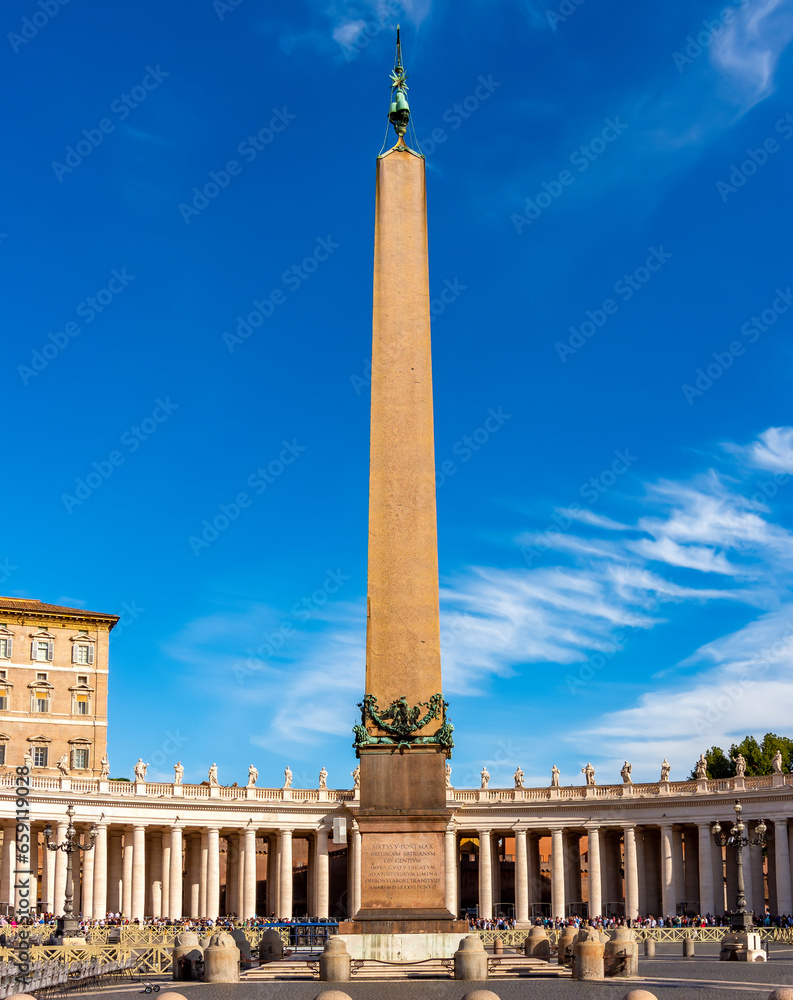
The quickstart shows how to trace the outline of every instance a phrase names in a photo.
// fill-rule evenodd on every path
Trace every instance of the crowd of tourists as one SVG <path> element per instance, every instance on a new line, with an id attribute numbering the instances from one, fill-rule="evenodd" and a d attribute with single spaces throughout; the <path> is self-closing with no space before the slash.
<path id="1" fill-rule="evenodd" d="M 534 924 L 548 929 L 559 930 L 566 926 L 595 926 L 599 929 L 610 930 L 618 926 L 627 926 L 635 928 L 691 928 L 728 927 L 730 923 L 730 914 L 720 915 L 707 914 L 703 916 L 694 916 L 656 917 L 652 915 L 633 919 L 621 917 L 596 917 L 591 919 L 578 916 L 566 918 L 534 918 Z M 510 930 L 516 927 L 515 919 L 501 916 L 497 918 L 487 919 L 468 916 L 470 930 Z M 756 926 L 763 927 L 793 928 L 793 915 L 776 916 L 755 914 L 753 919 Z"/>

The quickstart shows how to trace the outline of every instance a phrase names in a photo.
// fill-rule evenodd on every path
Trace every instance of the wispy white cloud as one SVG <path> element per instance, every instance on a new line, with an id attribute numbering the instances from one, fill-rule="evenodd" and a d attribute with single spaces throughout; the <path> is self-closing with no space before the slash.
<path id="1" fill-rule="evenodd" d="M 730 445 L 725 445 L 726 449 L 744 459 L 749 465 L 759 469 L 786 474 L 793 474 L 793 427 L 772 427 L 760 434 L 757 441 L 745 447 Z"/>
<path id="2" fill-rule="evenodd" d="M 710 48 L 712 64 L 723 73 L 730 83 L 742 110 L 747 110 L 772 92 L 774 74 L 782 53 L 793 38 L 793 10 L 787 0 L 752 0 L 743 7 L 735 6 L 733 19 L 714 36 Z"/>

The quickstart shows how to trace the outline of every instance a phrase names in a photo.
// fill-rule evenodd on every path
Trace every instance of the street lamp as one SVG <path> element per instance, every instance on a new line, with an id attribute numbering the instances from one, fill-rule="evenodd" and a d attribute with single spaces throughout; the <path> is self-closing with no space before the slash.
<path id="1" fill-rule="evenodd" d="M 737 870 L 737 908 L 730 913 L 730 926 L 733 931 L 750 932 L 754 931 L 752 911 L 746 909 L 745 887 L 743 871 L 742 852 L 744 847 L 751 846 L 765 847 L 766 826 L 762 818 L 756 829 L 754 838 L 745 835 L 746 827 L 741 817 L 742 809 L 740 802 L 736 800 L 734 808 L 736 819 L 728 833 L 723 833 L 718 821 L 713 825 L 712 832 L 716 845 L 720 847 L 732 846 L 736 852 Z"/>
<path id="2" fill-rule="evenodd" d="M 49 843 L 53 833 L 51 823 L 47 823 L 44 829 L 44 833 L 47 849 L 51 851 L 63 850 L 67 856 L 64 910 L 63 916 L 58 919 L 57 934 L 61 937 L 76 937 L 81 935 L 79 921 L 73 916 L 73 898 L 74 894 L 73 873 L 73 854 L 78 851 L 88 851 L 93 849 L 95 839 L 97 835 L 97 827 L 94 823 L 89 832 L 87 841 L 78 838 L 73 822 L 74 812 L 73 804 L 69 804 L 67 811 L 69 819 L 64 841 L 60 844 Z"/>

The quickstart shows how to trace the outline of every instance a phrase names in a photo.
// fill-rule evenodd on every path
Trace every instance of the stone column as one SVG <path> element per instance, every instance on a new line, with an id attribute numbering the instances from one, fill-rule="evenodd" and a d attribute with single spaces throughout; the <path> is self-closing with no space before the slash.
<path id="1" fill-rule="evenodd" d="M 280 878 L 280 900 L 281 912 L 277 917 L 291 918 L 293 906 L 293 871 L 292 848 L 292 830 L 283 830 L 279 832 Z M 360 834 L 358 834 L 358 843 L 354 852 L 357 861 L 360 854 Z M 359 908 L 356 904 L 354 912 Z"/>
<path id="2" fill-rule="evenodd" d="M 238 856 L 237 873 L 236 900 L 237 904 L 235 912 L 240 916 L 242 912 L 244 903 L 245 852 L 245 839 L 244 832 L 237 834 L 238 846 Z"/>
<path id="3" fill-rule="evenodd" d="M 235 834 L 231 834 L 226 838 L 227 850 L 226 875 L 225 884 L 226 888 L 225 899 L 225 912 L 239 914 L 239 908 L 237 900 L 239 857 L 239 837 Z"/>
<path id="4" fill-rule="evenodd" d="M 765 911 L 765 885 L 763 865 L 763 848 L 749 848 L 749 865 L 752 871 L 752 901 L 751 905 L 754 913 L 763 915 Z M 751 835 L 755 836 L 756 821 L 751 824 Z"/>
<path id="5" fill-rule="evenodd" d="M 216 920 L 219 913 L 219 830 L 210 827 L 207 832 L 207 864 L 206 917 Z"/>
<path id="6" fill-rule="evenodd" d="M 638 869 L 635 827 L 627 824 L 624 828 L 625 911 L 625 916 L 633 921 L 639 914 L 639 894 Z"/>
<path id="7" fill-rule="evenodd" d="M 699 871 L 699 889 L 700 915 L 715 913 L 714 900 L 713 867 L 712 856 L 714 846 L 709 823 L 698 823 L 698 831 L 699 849 L 698 853 Z"/>
<path id="8" fill-rule="evenodd" d="M 306 908 L 309 919 L 316 914 L 316 837 L 310 833 L 307 839 L 308 848 L 307 853 L 306 890 Z"/>
<path id="9" fill-rule="evenodd" d="M 774 820 L 774 850 L 776 882 L 777 914 L 793 914 L 793 886 L 791 882 L 791 871 L 790 850 L 787 819 Z"/>
<path id="10" fill-rule="evenodd" d="M 493 916 L 497 916 L 497 908 L 502 901 L 501 896 L 501 872 L 500 849 L 500 836 L 495 833 L 491 833 L 491 862 L 492 884 L 492 898 Z"/>
<path id="11" fill-rule="evenodd" d="M 54 912 L 56 916 L 62 916 L 64 911 L 67 860 L 65 851 L 57 850 L 55 854 L 55 887 Z M 59 845 L 64 842 L 68 825 L 68 821 L 58 821 L 57 826 L 57 831 L 55 843 Z"/>
<path id="12" fill-rule="evenodd" d="M 169 919 L 178 919 L 182 917 L 183 872 L 182 845 L 182 828 L 174 825 L 171 829 L 169 891 Z"/>
<path id="13" fill-rule="evenodd" d="M 277 835 L 269 835 L 268 840 L 267 877 L 267 906 L 268 916 L 279 916 L 279 880 L 280 868 L 279 843 Z M 353 871 L 352 866 L 352 843 L 348 839 L 347 854 L 347 915 L 351 917 L 353 891 L 352 886 Z"/>
<path id="14" fill-rule="evenodd" d="M 361 907 L 361 883 L 362 877 L 361 870 L 361 844 L 362 836 L 357 824 L 353 824 L 352 837 L 354 849 L 353 856 L 354 860 L 353 871 L 354 907 L 353 913 L 358 911 Z M 291 870 L 290 872 L 290 900 L 291 898 Z M 281 884 L 283 888 L 283 880 Z"/>
<path id="15" fill-rule="evenodd" d="M 589 919 L 602 915 L 602 892 L 601 869 L 600 840 L 600 832 L 598 827 L 588 827 L 588 860 L 589 882 Z"/>
<path id="16" fill-rule="evenodd" d="M 157 919 L 161 918 L 163 913 L 163 837 L 161 833 L 151 834 L 150 843 L 150 867 L 151 889 L 151 912 L 153 917 Z"/>
<path id="17" fill-rule="evenodd" d="M 122 832 L 115 828 L 108 832 L 108 876 L 107 911 L 115 913 L 121 911 L 122 906 L 121 891 L 122 869 Z"/>
<path id="18" fill-rule="evenodd" d="M 256 914 L 256 830 L 252 827 L 245 829 L 244 840 L 244 874 L 243 901 L 241 917 L 245 920 L 253 918 Z M 325 858 L 327 866 L 327 832 L 325 832 Z M 327 896 L 327 867 L 326 869 L 326 898 Z M 327 910 L 327 900 L 324 908 Z"/>
<path id="19" fill-rule="evenodd" d="M 675 915 L 676 910 L 674 866 L 673 831 L 671 824 L 663 824 L 661 828 L 661 874 L 662 914 L 664 918 Z"/>
<path id="20" fill-rule="evenodd" d="M 479 849 L 479 917 L 485 919 L 492 918 L 493 903 L 492 894 L 492 863 L 491 852 L 492 848 L 491 837 L 491 831 L 478 831 Z"/>
<path id="21" fill-rule="evenodd" d="M 84 853 L 83 862 L 82 911 L 84 918 L 89 919 L 95 919 L 94 908 L 94 898 L 96 839 L 93 848 Z M 88 840 L 87 834 L 85 839 Z"/>
<path id="22" fill-rule="evenodd" d="M 55 869 L 56 861 L 54 853 L 47 848 L 45 840 L 45 846 L 43 863 L 44 875 L 44 882 L 42 900 L 44 910 L 48 913 L 54 913 L 55 873 Z"/>
<path id="23" fill-rule="evenodd" d="M 316 861 L 317 873 L 316 883 L 317 901 L 317 911 L 316 916 L 321 920 L 329 918 L 329 864 L 328 841 L 328 829 L 322 826 L 317 833 Z"/>
<path id="24" fill-rule="evenodd" d="M 162 873 L 162 915 L 166 920 L 170 916 L 171 898 L 171 836 L 169 832 L 162 835 L 162 850 L 160 854 L 160 870 Z"/>
<path id="25" fill-rule="evenodd" d="M 677 903 L 683 900 L 685 895 L 684 861 L 683 850 L 683 835 L 682 830 L 678 828 L 673 830 L 673 863 L 674 893 L 675 909 L 672 914 L 674 916 L 676 912 Z"/>
<path id="26" fill-rule="evenodd" d="M 551 891 L 552 897 L 551 916 L 563 918 L 566 916 L 565 884 L 564 847 L 563 829 L 559 827 L 552 829 L 551 868 Z"/>
<path id="27" fill-rule="evenodd" d="M 132 842 L 133 852 L 131 878 L 132 885 L 130 919 L 143 921 L 145 913 L 145 883 L 146 861 L 145 844 L 146 828 L 142 825 L 135 825 L 133 829 Z"/>
<path id="28" fill-rule="evenodd" d="M 650 912 L 647 905 L 647 881 L 646 858 L 644 829 L 636 831 L 636 846 L 638 878 L 638 905 L 640 914 L 645 915 Z"/>
<path id="29" fill-rule="evenodd" d="M 188 889 L 186 895 L 189 916 L 194 917 L 200 916 L 202 912 L 201 905 L 201 872 L 202 838 L 201 833 L 193 833 L 187 839 L 187 855 Z"/>
<path id="30" fill-rule="evenodd" d="M 0 882 L 0 902 L 6 903 L 11 907 L 14 903 L 14 873 L 16 865 L 15 828 L 15 823 L 7 823 L 3 828 L 2 878 Z"/>
<path id="31" fill-rule="evenodd" d="M 122 912 L 127 919 L 132 919 L 133 873 L 133 865 L 134 855 L 133 838 L 129 831 L 125 829 L 124 836 L 123 858 L 122 873 Z"/>
<path id="32" fill-rule="evenodd" d="M 199 908 L 198 913 L 200 917 L 205 918 L 207 915 L 207 895 L 208 835 L 207 831 L 202 831 L 200 835 L 200 862 L 199 885 Z"/>
<path id="33" fill-rule="evenodd" d="M 516 905 L 515 912 L 516 920 L 520 923 L 526 923 L 529 919 L 528 863 L 527 840 L 527 830 L 518 828 L 515 832 L 515 897 Z"/>

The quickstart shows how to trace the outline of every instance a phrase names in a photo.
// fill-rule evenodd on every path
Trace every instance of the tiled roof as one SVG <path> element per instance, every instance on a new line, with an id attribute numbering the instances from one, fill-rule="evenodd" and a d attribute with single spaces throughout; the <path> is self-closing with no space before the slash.
<path id="1" fill-rule="evenodd" d="M 0 596 L 0 610 L 28 612 L 39 612 L 43 614 L 68 615 L 111 620 L 118 620 L 118 616 L 100 612 L 94 612 L 79 608 L 74 608 L 44 603 L 38 600 L 13 598 Z"/>

